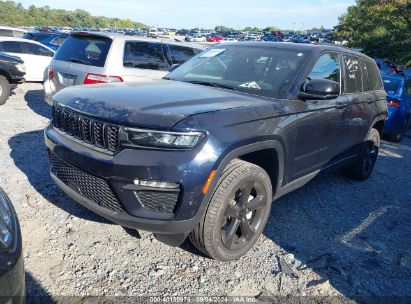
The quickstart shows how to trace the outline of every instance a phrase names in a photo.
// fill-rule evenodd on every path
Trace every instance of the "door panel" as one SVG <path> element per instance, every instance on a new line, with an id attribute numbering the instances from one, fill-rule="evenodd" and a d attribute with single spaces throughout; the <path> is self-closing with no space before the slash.
<path id="1" fill-rule="evenodd" d="M 347 135 L 344 126 L 344 114 L 348 108 L 346 96 L 340 96 L 336 98 L 328 100 L 320 100 L 292 101 L 297 109 L 297 129 L 296 148 L 292 156 L 293 163 L 292 167 L 291 180 L 298 178 L 325 167 L 341 152 L 341 146 L 340 141 L 345 141 Z M 341 77 L 340 58 L 337 53 L 325 53 L 319 56 L 310 72 L 307 76 L 307 80 L 314 79 L 327 79 L 341 83 Z"/>

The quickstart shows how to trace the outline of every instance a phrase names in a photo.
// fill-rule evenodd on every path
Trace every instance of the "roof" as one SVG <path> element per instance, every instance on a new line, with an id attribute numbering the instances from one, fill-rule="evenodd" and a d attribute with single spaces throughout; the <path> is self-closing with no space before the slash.
<path id="1" fill-rule="evenodd" d="M 273 42 L 251 41 L 246 41 L 242 42 L 232 42 L 225 44 L 223 42 L 218 45 L 223 47 L 224 45 L 231 46 L 235 45 L 240 46 L 245 46 L 268 47 L 284 49 L 290 49 L 300 51 L 304 51 L 308 52 L 319 53 L 325 51 L 329 51 L 342 52 L 347 53 L 365 58 L 372 60 L 371 58 L 362 53 L 349 48 L 332 44 L 310 44 L 304 43 L 282 42 Z"/>
<path id="2" fill-rule="evenodd" d="M 177 41 L 171 38 L 153 38 L 141 36 L 134 36 L 126 35 L 118 33 L 102 32 L 86 32 L 78 31 L 80 32 L 75 32 L 71 31 L 69 35 L 74 35 L 78 34 L 85 35 L 104 37 L 109 38 L 113 40 L 130 41 L 143 41 L 164 42 L 170 44 L 181 45 L 193 48 L 204 49 L 208 47 L 210 46 L 208 46 L 197 44 Z"/>

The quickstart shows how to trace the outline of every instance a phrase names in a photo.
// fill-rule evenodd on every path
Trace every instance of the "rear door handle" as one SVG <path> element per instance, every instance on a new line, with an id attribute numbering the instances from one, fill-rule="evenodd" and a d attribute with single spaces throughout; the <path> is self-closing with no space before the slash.
<path id="1" fill-rule="evenodd" d="M 374 103 L 374 98 L 368 98 L 367 101 L 368 104 L 370 104 Z"/>

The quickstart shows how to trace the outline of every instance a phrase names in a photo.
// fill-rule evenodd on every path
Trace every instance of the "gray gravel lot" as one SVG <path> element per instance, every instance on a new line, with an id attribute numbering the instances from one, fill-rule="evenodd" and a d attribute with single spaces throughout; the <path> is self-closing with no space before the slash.
<path id="1" fill-rule="evenodd" d="M 0 131 L 0 184 L 10 196 L 16 208 L 23 232 L 27 288 L 27 295 L 71 295 L 82 296 L 115 295 L 239 295 L 257 296 L 264 290 L 268 296 L 277 295 L 341 295 L 349 299 L 359 296 L 411 296 L 411 129 L 402 144 L 383 142 L 375 170 L 371 178 L 362 183 L 349 180 L 336 173 L 325 174 L 317 177 L 306 186 L 280 199 L 273 204 L 271 216 L 264 233 L 256 245 L 244 258 L 230 263 L 217 262 L 202 256 L 187 242 L 180 247 L 173 248 L 156 241 L 150 233 L 144 232 L 137 233 L 112 224 L 77 204 L 62 193 L 50 180 L 47 155 L 43 142 L 43 130 L 50 118 L 50 107 L 43 101 L 42 84 L 23 84 L 0 110 L 0 120 L 2 124 Z"/>

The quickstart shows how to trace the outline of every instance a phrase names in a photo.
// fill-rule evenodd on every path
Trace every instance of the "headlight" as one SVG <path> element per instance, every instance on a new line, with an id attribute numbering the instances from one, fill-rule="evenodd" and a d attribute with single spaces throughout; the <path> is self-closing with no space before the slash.
<path id="1" fill-rule="evenodd" d="M 10 200 L 2 189 L 0 189 L 0 245 L 2 245 L 6 247 L 9 247 L 12 242 L 13 234 L 13 218 L 14 218 L 12 210 L 10 206 L 11 204 Z"/>
<path id="2" fill-rule="evenodd" d="M 19 72 L 24 72 L 24 73 L 26 72 L 26 68 L 24 63 L 18 63 L 16 66 L 17 70 L 21 71 Z"/>
<path id="3" fill-rule="evenodd" d="M 204 133 L 198 132 L 171 132 L 139 129 L 125 128 L 121 139 L 121 144 L 124 146 L 130 146 L 147 147 L 175 149 L 189 149 L 193 148 L 200 143 L 204 136 Z"/>

